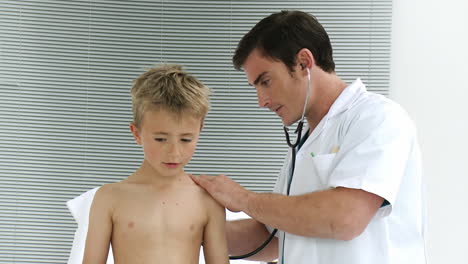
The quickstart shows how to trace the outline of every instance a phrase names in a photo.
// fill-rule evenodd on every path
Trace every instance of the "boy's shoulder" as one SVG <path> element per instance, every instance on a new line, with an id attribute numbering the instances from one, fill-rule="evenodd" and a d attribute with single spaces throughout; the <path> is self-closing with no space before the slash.
<path id="1" fill-rule="evenodd" d="M 122 190 L 122 186 L 121 182 L 116 182 L 114 183 L 110 183 L 102 185 L 97 191 L 96 194 L 100 193 L 109 195 L 113 194 Z"/>
<path id="2" fill-rule="evenodd" d="M 215 201 L 211 195 L 204 189 L 191 180 L 188 176 L 187 178 L 188 180 L 186 181 L 185 186 L 189 187 L 193 192 L 199 195 L 200 195 L 200 197 L 207 200 L 208 201 Z"/>
<path id="3" fill-rule="evenodd" d="M 121 182 L 114 182 L 116 183 L 111 183 L 105 184 L 98 188 L 95 195 L 95 199 L 114 200 L 118 197 L 120 197 L 126 190 L 127 186 Z"/>
<path id="4" fill-rule="evenodd" d="M 194 183 L 194 187 L 196 192 L 199 193 L 200 197 L 204 204 L 204 205 L 209 211 L 216 210 L 218 211 L 221 210 L 224 212 L 224 208 L 209 194 L 206 190 Z"/>
<path id="5" fill-rule="evenodd" d="M 220 204 L 204 189 L 191 180 L 188 174 L 186 178 L 185 178 L 180 186 L 182 191 L 180 193 L 187 198 L 191 197 L 193 198 L 192 202 L 202 203 L 201 204 L 201 205 L 210 211 L 211 210 L 219 210 L 219 208 L 222 208 Z"/>

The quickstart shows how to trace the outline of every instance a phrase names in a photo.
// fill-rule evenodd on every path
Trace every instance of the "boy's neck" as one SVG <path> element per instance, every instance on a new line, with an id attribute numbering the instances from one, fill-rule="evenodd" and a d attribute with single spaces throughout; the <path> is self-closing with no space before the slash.
<path id="1" fill-rule="evenodd" d="M 172 175 L 162 175 L 153 169 L 150 164 L 149 165 L 145 160 L 140 167 L 140 168 L 127 178 L 129 181 L 152 185 L 157 186 L 164 186 L 176 183 L 181 183 L 185 181 L 188 175 L 183 171 L 179 173 Z"/>

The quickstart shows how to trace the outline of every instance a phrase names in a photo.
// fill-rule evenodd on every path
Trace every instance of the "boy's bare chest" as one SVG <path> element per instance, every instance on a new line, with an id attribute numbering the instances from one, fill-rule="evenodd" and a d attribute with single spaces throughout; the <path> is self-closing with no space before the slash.
<path id="1" fill-rule="evenodd" d="M 206 211 L 203 205 L 203 202 L 199 195 L 191 193 L 176 192 L 172 193 L 164 193 L 144 192 L 142 193 L 133 193 L 125 194 L 125 197 L 120 197 L 114 207 L 113 216 L 113 230 L 116 232 L 126 236 L 143 236 L 148 237 L 165 235 L 170 236 L 178 236 L 180 235 L 189 237 L 200 234 L 207 220 Z"/>

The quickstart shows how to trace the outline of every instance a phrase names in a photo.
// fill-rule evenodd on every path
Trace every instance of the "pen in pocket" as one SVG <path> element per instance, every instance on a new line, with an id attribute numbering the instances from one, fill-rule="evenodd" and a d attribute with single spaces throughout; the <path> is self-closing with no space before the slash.
<path id="1" fill-rule="evenodd" d="M 337 153 L 340 149 L 340 147 L 339 146 L 335 146 L 331 149 L 331 153 Z"/>

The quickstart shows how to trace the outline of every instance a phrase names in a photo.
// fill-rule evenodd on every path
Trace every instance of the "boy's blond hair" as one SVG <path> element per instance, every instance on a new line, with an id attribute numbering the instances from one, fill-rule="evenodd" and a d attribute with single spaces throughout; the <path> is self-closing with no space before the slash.
<path id="1" fill-rule="evenodd" d="M 209 110 L 209 98 L 210 90 L 196 78 L 190 74 L 182 70 L 182 66 L 175 64 L 165 64 L 158 67 L 151 68 L 136 79 L 131 90 L 133 114 L 133 124 L 138 128 L 140 128 L 144 113 L 149 110 L 156 110 L 163 109 L 174 113 L 179 117 L 183 114 L 190 114 L 203 120 Z"/>

